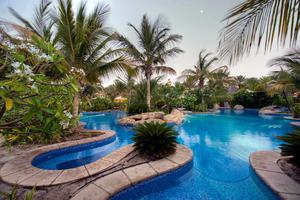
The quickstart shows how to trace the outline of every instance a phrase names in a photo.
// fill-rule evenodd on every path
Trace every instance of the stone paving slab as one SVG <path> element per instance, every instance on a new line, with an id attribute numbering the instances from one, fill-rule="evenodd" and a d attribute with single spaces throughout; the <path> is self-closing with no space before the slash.
<path id="1" fill-rule="evenodd" d="M 136 184 L 146 179 L 152 178 L 153 177 L 159 174 L 148 164 L 146 163 L 144 164 L 143 164 L 128 168 L 123 170 L 124 172 L 127 176 L 132 184 Z"/>
<path id="2" fill-rule="evenodd" d="M 65 183 L 81 179 L 97 173 L 97 170 L 101 171 L 109 166 L 106 161 L 101 162 L 102 166 L 88 165 L 88 169 L 84 166 L 71 169 L 61 170 L 49 170 L 39 169 L 31 165 L 31 163 L 34 158 L 40 154 L 53 150 L 74 146 L 91 142 L 101 141 L 108 138 L 115 137 L 115 132 L 110 130 L 102 130 L 98 131 L 100 135 L 95 137 L 72 141 L 65 142 L 51 145 L 44 146 L 30 151 L 18 156 L 4 164 L 0 171 L 0 178 L 5 182 L 11 184 L 15 184 L 17 181 L 19 185 L 30 187 L 40 187 L 53 185 Z M 125 153 L 125 149 L 123 154 Z"/>
<path id="3" fill-rule="evenodd" d="M 62 171 L 60 170 L 41 170 L 40 172 L 20 182 L 19 185 L 26 186 L 24 187 L 29 187 L 33 185 L 37 185 L 41 187 L 46 186 L 48 186 L 52 184 L 57 177 L 61 175 Z"/>
<path id="4" fill-rule="evenodd" d="M 150 162 L 149 163 L 154 170 L 159 174 L 165 173 L 174 169 L 175 168 L 179 167 L 179 165 L 167 159 L 163 159 L 159 160 Z"/>
<path id="5" fill-rule="evenodd" d="M 257 151 L 259 152 L 254 152 L 250 158 L 250 162 L 252 166 L 256 169 L 263 170 L 280 173 L 284 173 L 279 166 L 278 167 L 277 161 L 280 157 L 280 154 L 276 152 L 264 151 Z"/>
<path id="6" fill-rule="evenodd" d="M 17 172 L 6 176 L 2 177 L 2 180 L 10 184 L 14 184 L 18 183 L 18 184 L 24 180 L 32 176 L 41 172 L 41 169 L 35 168 L 36 167 L 31 167 Z"/>
<path id="7" fill-rule="evenodd" d="M 73 169 L 63 170 L 63 171 L 55 180 L 51 185 L 56 185 L 60 184 L 77 180 L 79 180 L 81 179 L 89 176 L 88 172 L 84 166 L 80 166 L 82 167 L 71 168 Z M 57 169 L 56 171 L 58 171 Z"/>
<path id="8" fill-rule="evenodd" d="M 97 180 L 93 183 L 103 189 L 112 195 L 132 185 L 130 181 L 124 173 L 123 171 L 118 171 L 116 172 L 111 174 Z"/>
<path id="9" fill-rule="evenodd" d="M 71 199 L 74 200 L 101 200 L 108 199 L 110 195 L 108 195 L 110 194 L 99 187 L 93 184 L 89 184 L 84 190 L 82 190 Z"/>
<path id="10" fill-rule="evenodd" d="M 114 164 L 110 162 L 102 159 L 101 159 L 99 160 L 98 160 L 94 162 L 90 163 L 86 165 L 85 166 L 89 174 L 89 175 L 93 175 L 99 173 L 103 170 L 113 165 Z"/>
<path id="11" fill-rule="evenodd" d="M 290 122 L 291 125 L 295 127 L 300 127 L 300 122 Z"/>
<path id="12" fill-rule="evenodd" d="M 290 200 L 300 199 L 300 184 L 295 181 L 285 174 L 280 168 L 277 164 L 278 160 L 282 158 L 280 154 L 276 152 L 270 151 L 259 151 L 251 154 L 250 157 L 250 164 L 251 166 L 259 177 L 276 193 L 283 199 Z"/>

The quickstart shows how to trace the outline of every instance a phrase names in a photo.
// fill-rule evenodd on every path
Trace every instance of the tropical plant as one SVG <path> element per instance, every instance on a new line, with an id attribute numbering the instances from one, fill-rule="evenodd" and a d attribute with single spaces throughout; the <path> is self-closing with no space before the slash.
<path id="1" fill-rule="evenodd" d="M 138 28 L 131 24 L 128 25 L 135 31 L 138 41 L 138 46 L 136 46 L 132 43 L 126 38 L 120 35 L 119 40 L 123 45 L 127 47 L 127 52 L 130 57 L 135 61 L 136 69 L 143 73 L 146 79 L 147 83 L 147 104 L 149 111 L 151 108 L 151 78 L 154 73 L 159 74 L 159 73 L 170 74 L 176 74 L 176 72 L 172 67 L 164 66 L 167 58 L 171 57 L 183 52 L 182 50 L 177 47 L 174 47 L 174 44 L 178 43 L 182 38 L 182 36 L 177 34 L 171 34 L 171 29 L 167 25 L 163 24 L 160 18 L 156 19 L 152 24 L 147 16 L 148 15 L 144 15 L 141 22 L 140 27 Z"/>
<path id="2" fill-rule="evenodd" d="M 220 56 L 223 58 L 227 57 L 231 63 L 237 61 L 245 55 L 249 54 L 254 47 L 259 48 L 260 46 L 264 46 L 265 51 L 270 50 L 273 46 L 274 42 L 283 46 L 288 42 L 290 46 L 295 46 L 297 43 L 299 30 L 300 16 L 299 0 L 246 0 L 232 9 L 231 9 L 224 20 L 227 24 L 220 33 L 219 52 Z"/>
<path id="3" fill-rule="evenodd" d="M 236 93 L 233 96 L 232 105 L 242 105 L 247 108 L 260 108 L 268 105 L 272 103 L 273 99 L 272 98 L 268 96 L 266 92 L 260 92 L 248 91 L 244 89 L 243 89 L 241 90 L 240 90 Z"/>
<path id="4" fill-rule="evenodd" d="M 272 96 L 276 95 L 274 94 L 278 94 L 282 95 L 286 102 L 288 108 L 291 112 L 291 107 L 289 103 L 288 97 L 288 93 L 293 93 L 291 92 L 295 91 L 295 85 L 291 76 L 290 77 L 290 73 L 285 70 L 281 69 L 277 71 L 273 71 L 273 74 L 274 80 L 270 82 L 268 88 L 267 87 L 267 92 Z"/>
<path id="5" fill-rule="evenodd" d="M 293 117 L 296 118 L 300 118 L 300 103 L 295 103 L 292 110 L 293 112 Z"/>
<path id="6" fill-rule="evenodd" d="M 187 69 L 182 72 L 182 75 L 178 78 L 181 79 L 190 79 L 194 81 L 194 84 L 198 86 L 198 89 L 203 90 L 206 80 L 211 79 L 213 74 L 217 73 L 226 69 L 228 68 L 225 66 L 218 67 L 214 69 L 213 68 L 213 64 L 219 59 L 216 57 L 211 57 L 212 53 L 207 53 L 205 49 L 202 49 L 199 54 L 197 63 L 194 67 L 194 69 Z M 204 99 L 202 99 L 202 103 L 204 103 Z"/>
<path id="7" fill-rule="evenodd" d="M 82 102 L 82 110 L 85 111 L 99 111 L 112 109 L 114 108 L 114 104 L 110 99 L 101 97 L 99 97 L 89 100 L 87 100 Z"/>
<path id="8" fill-rule="evenodd" d="M 300 89 L 300 51 L 299 49 L 295 49 L 282 56 L 275 58 L 271 60 L 269 65 L 273 67 L 278 67 L 283 69 L 289 73 L 292 80 L 297 88 Z"/>
<path id="9" fill-rule="evenodd" d="M 246 80 L 245 76 L 239 75 L 240 76 L 235 76 L 233 79 L 235 83 L 238 87 L 238 89 L 242 89 L 244 87 L 245 81 Z"/>
<path id="10" fill-rule="evenodd" d="M 129 104 L 128 105 L 128 114 L 135 114 L 149 111 L 149 108 L 147 104 L 146 105 L 147 93 L 144 92 L 147 90 L 147 82 L 146 80 L 142 80 L 142 81 L 136 84 L 131 91 L 132 93 L 128 100 Z M 151 79 L 150 83 L 151 91 L 150 96 L 156 98 L 157 94 L 156 92 L 156 88 L 157 88 L 161 79 L 161 77 L 157 77 L 153 79 Z"/>
<path id="11" fill-rule="evenodd" d="M 65 63 L 64 59 L 55 49 L 52 45 L 38 38 L 33 37 L 32 42 L 11 38 L 8 34 L 2 34 L 0 38 L 4 39 L 0 42 L 0 50 L 5 56 L 1 56 L 0 61 L 2 65 L 2 70 L 0 82 L 0 102 L 1 108 L 0 117 L 1 121 L 0 126 L 1 133 L 5 138 L 7 144 L 23 143 L 30 142 L 51 142 L 58 140 L 71 130 L 78 119 L 73 119 L 70 113 L 72 102 L 72 95 L 78 90 L 74 83 L 74 78 L 67 73 L 59 79 L 47 75 L 47 69 L 56 69 L 61 72 L 66 72 Z"/>
<path id="12" fill-rule="evenodd" d="M 134 148 L 141 154 L 151 158 L 152 159 L 157 159 L 162 158 L 176 151 L 176 145 L 177 141 L 176 140 L 178 133 L 174 130 L 172 126 L 168 125 L 165 123 L 161 124 L 157 122 L 146 122 L 143 124 L 138 125 L 132 129 L 135 133 L 133 137 L 134 144 Z"/>
<path id="13" fill-rule="evenodd" d="M 11 189 L 11 191 L 9 192 L 2 192 L 0 189 L 0 197 L 1 195 L 4 199 L 2 200 L 14 200 L 21 199 L 18 196 L 18 185 L 14 185 Z M 24 200 L 32 200 L 34 199 L 34 195 L 36 191 L 35 187 L 33 188 L 31 188 L 33 189 L 27 192 L 26 193 L 24 197 Z"/>
<path id="14" fill-rule="evenodd" d="M 73 107 L 73 116 L 75 119 L 78 115 L 80 93 L 85 84 L 97 83 L 101 77 L 110 75 L 112 73 L 117 73 L 124 72 L 125 69 L 129 67 L 124 57 L 120 55 L 123 50 L 117 46 L 114 46 L 117 48 L 110 48 L 115 44 L 116 34 L 110 33 L 105 25 L 106 17 L 110 11 L 106 5 L 98 4 L 88 15 L 85 2 L 80 4 L 76 13 L 73 10 L 72 0 L 58 0 L 58 6 L 52 11 L 57 11 L 55 17 L 49 18 L 49 3 L 46 1 L 42 1 L 41 7 L 37 13 L 36 22 L 32 23 L 29 22 L 13 11 L 14 15 L 23 22 L 26 27 L 29 27 L 33 34 L 36 34 L 42 37 L 45 36 L 44 32 L 40 33 L 40 29 L 46 31 L 47 35 L 55 35 L 52 37 L 47 37 L 46 39 L 52 39 L 52 42 L 64 57 L 71 73 L 76 77 L 79 86 L 79 91 L 74 94 Z"/>
<path id="15" fill-rule="evenodd" d="M 286 134 L 282 136 L 278 136 L 277 138 L 282 141 L 285 142 L 280 145 L 281 153 L 282 155 L 287 156 L 291 156 L 293 157 L 289 160 L 298 165 L 300 165 L 300 150 L 299 152 L 300 144 L 300 130 L 298 129 L 297 128 L 294 132 Z"/>

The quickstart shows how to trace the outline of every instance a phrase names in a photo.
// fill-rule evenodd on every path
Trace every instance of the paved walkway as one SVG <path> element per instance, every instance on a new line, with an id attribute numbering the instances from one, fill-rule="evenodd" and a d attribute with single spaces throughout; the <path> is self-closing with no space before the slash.
<path id="1" fill-rule="evenodd" d="M 193 157 L 193 153 L 190 149 L 186 147 L 181 145 L 177 145 L 177 149 L 175 153 L 165 158 L 155 161 L 151 161 L 121 170 L 117 171 L 113 173 L 98 179 L 88 185 L 78 192 L 71 200 L 104 200 L 108 199 L 122 190 L 154 177 L 176 169 L 186 164 L 191 161 Z"/>
<path id="2" fill-rule="evenodd" d="M 250 163 L 252 167 L 258 176 L 275 192 L 283 199 L 290 200 L 300 200 L 300 184 L 295 181 L 285 174 L 277 164 L 278 160 L 282 158 L 280 154 L 276 152 L 270 151 L 258 151 L 250 154 Z"/>

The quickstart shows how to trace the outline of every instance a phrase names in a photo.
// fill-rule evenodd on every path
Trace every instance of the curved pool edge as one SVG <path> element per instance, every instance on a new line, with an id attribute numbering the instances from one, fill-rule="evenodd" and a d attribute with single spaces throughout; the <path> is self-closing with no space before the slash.
<path id="1" fill-rule="evenodd" d="M 250 165 L 255 173 L 272 191 L 278 195 L 281 199 L 290 200 L 300 199 L 300 184 L 295 181 L 285 174 L 277 164 L 279 160 L 283 158 L 278 152 L 270 151 L 257 151 L 253 153 L 249 156 Z"/>
<path id="2" fill-rule="evenodd" d="M 33 159 L 42 154 L 53 151 L 63 149 L 71 148 L 73 147 L 91 143 L 100 142 L 111 138 L 116 137 L 116 132 L 111 130 L 94 130 L 93 133 L 97 132 L 102 135 L 94 137 L 64 142 L 45 146 L 26 152 L 20 155 L 4 164 L 0 170 L 0 179 L 9 184 L 17 184 L 24 187 L 43 187 L 52 186 L 79 180 L 88 177 L 101 171 L 114 164 L 118 159 L 122 159 L 122 153 L 117 152 L 119 149 L 105 156 L 94 162 L 78 167 L 69 169 L 61 170 L 47 170 L 35 167 L 32 164 Z M 113 160 L 111 158 L 116 151 L 118 154 L 117 159 Z M 130 148 L 127 147 L 126 152 L 126 156 Z M 98 167 L 95 167 L 95 163 L 97 163 Z"/>
<path id="3" fill-rule="evenodd" d="M 193 154 L 192 150 L 185 146 L 177 144 L 177 149 L 175 153 L 165 158 L 158 160 L 154 161 L 150 161 L 124 169 L 117 171 L 103 177 L 102 177 L 91 183 L 77 193 L 75 195 L 71 200 L 91 199 L 108 199 L 113 198 L 117 195 L 139 186 L 143 184 L 147 184 L 147 182 L 159 179 L 169 174 L 173 174 L 189 165 L 193 160 Z"/>

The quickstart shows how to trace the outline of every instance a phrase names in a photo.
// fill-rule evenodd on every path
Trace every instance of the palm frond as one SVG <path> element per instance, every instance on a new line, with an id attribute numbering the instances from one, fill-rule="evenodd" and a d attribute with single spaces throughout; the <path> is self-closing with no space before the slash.
<path id="1" fill-rule="evenodd" d="M 278 41 L 276 45 L 285 45 L 286 41 L 288 41 L 290 46 L 293 46 L 297 43 L 300 23 L 300 11 L 299 0 L 247 0 L 231 9 L 223 21 L 227 21 L 227 25 L 221 30 L 219 40 L 219 54 L 221 58 L 228 58 L 231 63 L 237 62 L 244 56 L 249 54 L 253 48 L 258 48 L 262 45 L 264 45 L 265 52 L 269 50 L 273 47 L 276 40 Z"/>

